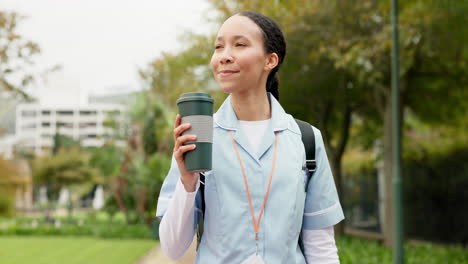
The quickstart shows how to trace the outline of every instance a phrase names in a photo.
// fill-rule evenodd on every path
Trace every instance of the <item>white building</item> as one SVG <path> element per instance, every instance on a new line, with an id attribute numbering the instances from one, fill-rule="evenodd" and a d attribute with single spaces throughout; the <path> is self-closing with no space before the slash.
<path id="1" fill-rule="evenodd" d="M 16 107 L 15 141 L 23 147 L 33 151 L 37 154 L 41 154 L 50 150 L 54 144 L 53 140 L 56 133 L 70 137 L 79 142 L 83 147 L 99 147 L 108 139 L 112 138 L 115 133 L 115 129 L 105 126 L 105 122 L 109 120 L 114 120 L 118 124 L 122 124 L 125 107 L 119 104 L 105 103 L 88 103 L 88 96 L 81 90 L 77 81 L 70 81 L 65 77 L 63 73 L 56 73 L 51 79 L 41 91 L 40 91 L 37 102 L 20 104 Z"/>
<path id="2" fill-rule="evenodd" d="M 32 150 L 36 153 L 40 154 L 51 149 L 53 145 L 53 138 L 56 133 L 68 136 L 79 142 L 83 147 L 98 147 L 102 145 L 106 139 L 110 139 L 115 131 L 111 128 L 104 125 L 105 121 L 111 119 L 116 120 L 119 124 L 122 120 L 123 106 L 112 104 L 95 104 L 84 106 L 73 106 L 67 107 L 63 106 L 57 107 L 38 104 L 21 104 L 17 107 L 16 114 L 16 139 L 22 146 Z"/>

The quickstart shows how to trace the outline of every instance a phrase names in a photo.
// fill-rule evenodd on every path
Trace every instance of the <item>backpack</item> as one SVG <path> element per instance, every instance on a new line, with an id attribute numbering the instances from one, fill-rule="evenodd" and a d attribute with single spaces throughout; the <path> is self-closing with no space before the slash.
<path id="1" fill-rule="evenodd" d="M 305 186 L 305 191 L 307 191 L 309 181 L 316 169 L 315 150 L 315 137 L 314 132 L 310 124 L 304 121 L 297 119 L 295 120 L 299 127 L 302 135 L 302 141 L 304 145 L 306 156 L 306 168 L 308 171 L 307 176 L 307 180 Z M 202 173 L 200 173 L 200 185 L 199 190 L 201 194 L 202 203 L 200 208 L 202 213 L 199 215 L 197 229 L 197 252 L 199 247 L 203 233 L 204 222 L 205 204 L 204 189 L 205 175 Z M 302 243 L 298 243 L 303 253 L 304 251 Z M 298 240 L 302 242 L 302 239 Z"/>

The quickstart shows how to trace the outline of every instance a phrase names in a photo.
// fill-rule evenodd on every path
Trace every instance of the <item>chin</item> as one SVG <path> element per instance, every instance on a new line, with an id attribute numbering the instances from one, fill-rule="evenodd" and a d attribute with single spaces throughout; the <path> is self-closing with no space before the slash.
<path id="1" fill-rule="evenodd" d="M 220 86 L 224 93 L 230 94 L 236 91 L 237 90 L 234 86 L 230 85 L 220 85 Z"/>
<path id="2" fill-rule="evenodd" d="M 234 92 L 230 89 L 225 89 L 223 88 L 222 91 L 226 94 L 230 94 Z"/>

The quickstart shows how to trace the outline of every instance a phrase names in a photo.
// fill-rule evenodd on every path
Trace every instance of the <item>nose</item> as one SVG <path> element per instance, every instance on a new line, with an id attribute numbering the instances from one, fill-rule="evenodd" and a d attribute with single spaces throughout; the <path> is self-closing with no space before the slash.
<path id="1" fill-rule="evenodd" d="M 225 48 L 221 54 L 220 55 L 220 63 L 223 64 L 231 63 L 234 59 L 232 55 L 230 53 L 229 49 Z"/>

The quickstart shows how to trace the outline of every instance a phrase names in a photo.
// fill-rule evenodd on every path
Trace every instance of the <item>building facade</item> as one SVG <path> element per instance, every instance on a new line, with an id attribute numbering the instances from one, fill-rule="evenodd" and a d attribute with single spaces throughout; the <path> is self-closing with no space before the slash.
<path id="1" fill-rule="evenodd" d="M 124 106 L 117 104 L 93 104 L 69 106 L 50 106 L 38 104 L 19 104 L 16 110 L 16 142 L 25 148 L 39 155 L 49 151 L 53 146 L 54 137 L 56 133 L 67 136 L 79 142 L 82 147 L 100 147 L 108 139 L 112 139 L 116 132 L 116 129 L 105 125 L 107 121 L 117 124 L 122 124 Z"/>

